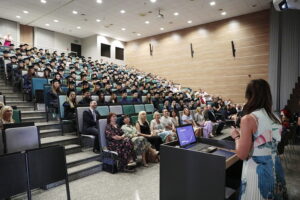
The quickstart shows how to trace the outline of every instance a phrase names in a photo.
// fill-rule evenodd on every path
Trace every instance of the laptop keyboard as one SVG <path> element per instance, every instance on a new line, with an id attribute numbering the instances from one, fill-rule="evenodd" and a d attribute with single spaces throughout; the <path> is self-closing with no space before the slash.
<path id="1" fill-rule="evenodd" d="M 210 145 L 202 144 L 197 144 L 189 148 L 188 149 L 196 151 L 201 151 L 206 150 L 209 146 L 210 148 Z"/>

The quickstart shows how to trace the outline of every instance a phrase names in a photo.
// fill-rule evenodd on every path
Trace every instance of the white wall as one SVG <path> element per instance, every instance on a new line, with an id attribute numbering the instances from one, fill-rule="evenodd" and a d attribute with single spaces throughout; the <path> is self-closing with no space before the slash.
<path id="1" fill-rule="evenodd" d="M 92 57 L 93 60 L 98 60 L 102 59 L 106 62 L 112 62 L 118 64 L 125 64 L 124 60 L 119 60 L 115 59 L 115 47 L 124 48 L 125 44 L 124 42 L 111 38 L 104 36 L 98 35 L 94 35 L 83 39 L 82 42 L 82 55 L 86 57 Z M 101 57 L 101 43 L 111 45 L 111 58 L 103 57 Z"/>
<path id="2" fill-rule="evenodd" d="M 71 50 L 71 43 L 80 44 L 80 46 L 82 42 L 80 38 L 78 38 L 68 35 L 48 30 L 36 27 L 34 29 L 34 46 L 41 48 L 49 49 L 51 51 L 57 50 L 58 52 L 69 51 Z"/>
<path id="3" fill-rule="evenodd" d="M 3 37 L 9 34 L 12 37 L 13 43 L 18 44 L 20 40 L 20 36 L 19 25 L 17 22 L 12 21 L 0 18 L 0 41 L 3 41 Z"/>

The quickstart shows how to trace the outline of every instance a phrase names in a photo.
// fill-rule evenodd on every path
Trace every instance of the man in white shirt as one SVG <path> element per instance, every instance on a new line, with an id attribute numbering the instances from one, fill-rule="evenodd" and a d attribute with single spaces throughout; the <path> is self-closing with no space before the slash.
<path id="1" fill-rule="evenodd" d="M 167 109 L 163 109 L 163 115 L 160 120 L 161 122 L 162 127 L 166 130 L 173 131 L 175 131 L 175 127 L 170 116 L 169 115 L 169 111 Z"/>

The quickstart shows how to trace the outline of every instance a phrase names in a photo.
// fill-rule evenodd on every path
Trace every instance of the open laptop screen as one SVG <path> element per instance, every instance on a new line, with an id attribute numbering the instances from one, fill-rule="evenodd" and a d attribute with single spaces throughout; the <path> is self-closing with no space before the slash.
<path id="1" fill-rule="evenodd" d="M 196 138 L 194 132 L 193 127 L 192 125 L 189 125 L 185 126 L 177 127 L 176 130 L 177 133 L 180 146 L 181 147 L 183 147 L 190 144 L 196 143 Z"/>

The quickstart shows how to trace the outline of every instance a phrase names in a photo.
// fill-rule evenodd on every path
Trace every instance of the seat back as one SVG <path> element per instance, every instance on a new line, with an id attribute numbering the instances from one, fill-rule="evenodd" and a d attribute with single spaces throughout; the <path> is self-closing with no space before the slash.
<path id="1" fill-rule="evenodd" d="M 146 96 L 142 96 L 142 99 L 141 97 L 143 104 L 145 102 L 146 98 Z"/>
<path id="2" fill-rule="evenodd" d="M 27 127 L 22 127 L 6 129 L 4 132 L 4 140 L 5 152 L 7 153 L 11 153 L 18 152 L 30 149 L 39 148 L 40 146 L 39 130 L 38 127 L 34 126 L 29 126 Z"/>
<path id="3" fill-rule="evenodd" d="M 152 104 L 145 104 L 145 110 L 146 112 L 150 112 L 153 113 L 154 111 L 154 105 Z"/>
<path id="4" fill-rule="evenodd" d="M 0 156 L 0 187 L 1 185 L 0 194 L 0 199 L 6 199 L 10 197 L 27 191 L 27 181 L 28 177 L 26 165 L 25 166 L 26 161 L 25 154 L 23 153 L 16 153 L 14 154 L 9 154 Z"/>
<path id="5" fill-rule="evenodd" d="M 147 120 L 149 123 L 149 125 L 152 119 L 153 119 L 153 115 L 151 114 L 147 114 L 146 116 Z"/>
<path id="6" fill-rule="evenodd" d="M 138 105 L 134 105 L 134 109 L 136 114 L 137 114 L 141 111 L 145 111 L 145 107 L 144 104 L 140 104 Z"/>
<path id="7" fill-rule="evenodd" d="M 105 96 L 104 98 L 105 102 L 109 102 L 111 97 L 109 96 Z"/>
<path id="8" fill-rule="evenodd" d="M 98 102 L 99 98 L 99 96 L 94 95 L 90 97 L 93 98 L 91 99 Z"/>
<path id="9" fill-rule="evenodd" d="M 131 125 L 132 123 L 134 127 L 138 119 L 138 116 L 131 116 Z"/>
<path id="10" fill-rule="evenodd" d="M 112 105 L 114 106 L 109 106 L 110 112 L 114 113 L 118 115 L 122 115 L 123 113 L 122 106 L 120 105 Z"/>
<path id="11" fill-rule="evenodd" d="M 76 103 L 79 104 L 77 103 L 83 99 L 83 96 L 81 95 L 77 95 L 76 98 Z"/>
<path id="12" fill-rule="evenodd" d="M 48 82 L 46 78 L 32 78 L 32 96 L 35 96 L 35 91 L 38 90 L 43 90 L 44 88 L 44 84 L 48 84 Z"/>
<path id="13" fill-rule="evenodd" d="M 98 128 L 100 136 L 100 143 L 101 147 L 103 150 L 107 149 L 106 139 L 105 135 L 105 131 L 107 123 L 107 119 L 101 119 L 99 120 L 98 121 Z"/>
<path id="14" fill-rule="evenodd" d="M 76 110 L 77 126 L 77 131 L 80 133 L 82 133 L 83 121 L 83 112 L 89 109 L 89 107 L 77 107 Z"/>
<path id="15" fill-rule="evenodd" d="M 60 119 L 64 119 L 64 109 L 63 105 L 66 100 L 67 96 L 65 95 L 59 95 L 59 100 L 58 98 L 59 102 L 59 111 Z"/>
<path id="16" fill-rule="evenodd" d="M 107 106 L 98 106 L 96 110 L 99 112 L 100 116 L 108 116 L 109 112 L 109 107 Z"/>
<path id="17" fill-rule="evenodd" d="M 14 119 L 15 123 L 21 123 L 22 122 L 21 117 L 21 111 L 17 109 L 15 109 L 13 110 L 13 114 L 12 118 Z"/>
<path id="18" fill-rule="evenodd" d="M 135 110 L 133 105 L 123 105 L 123 113 L 127 115 L 131 115 L 135 113 Z"/>

